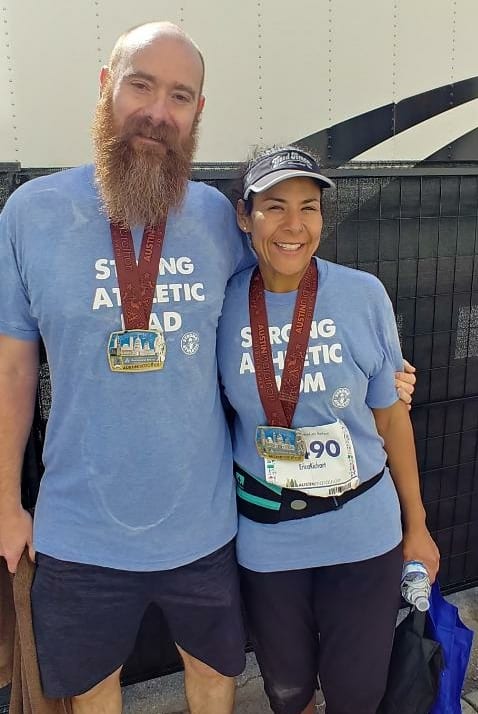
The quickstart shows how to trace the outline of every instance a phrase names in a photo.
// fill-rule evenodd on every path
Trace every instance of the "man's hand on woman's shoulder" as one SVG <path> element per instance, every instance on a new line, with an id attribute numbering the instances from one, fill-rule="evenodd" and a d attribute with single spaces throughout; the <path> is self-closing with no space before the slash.
<path id="1" fill-rule="evenodd" d="M 399 398 L 407 405 L 409 410 L 411 407 L 413 394 L 415 389 L 416 379 L 416 368 L 404 359 L 404 366 L 403 371 L 395 373 L 395 384 Z"/>

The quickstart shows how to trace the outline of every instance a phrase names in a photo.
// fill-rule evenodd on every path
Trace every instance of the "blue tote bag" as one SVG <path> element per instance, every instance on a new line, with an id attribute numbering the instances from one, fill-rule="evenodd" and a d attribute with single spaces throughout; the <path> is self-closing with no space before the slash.
<path id="1" fill-rule="evenodd" d="M 445 666 L 440 676 L 440 683 L 438 696 L 429 714 L 461 714 L 460 696 L 470 656 L 473 638 L 473 632 L 463 624 L 459 616 L 457 607 L 446 601 L 441 594 L 438 582 L 435 582 L 432 588 L 430 599 L 430 608 L 427 614 L 427 634 L 441 644 L 444 658 Z"/>

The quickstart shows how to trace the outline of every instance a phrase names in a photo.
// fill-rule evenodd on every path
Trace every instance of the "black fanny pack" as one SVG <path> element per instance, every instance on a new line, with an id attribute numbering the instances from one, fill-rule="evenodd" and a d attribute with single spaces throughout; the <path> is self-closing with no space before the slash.
<path id="1" fill-rule="evenodd" d="M 362 494 L 377 484 L 383 476 L 384 470 L 361 484 L 355 490 L 350 490 L 337 497 L 324 497 L 312 496 L 298 490 L 280 487 L 253 476 L 234 462 L 234 475 L 236 480 L 237 504 L 239 513 L 256 522 L 272 524 L 284 521 L 304 518 L 340 509 L 346 503 Z"/>

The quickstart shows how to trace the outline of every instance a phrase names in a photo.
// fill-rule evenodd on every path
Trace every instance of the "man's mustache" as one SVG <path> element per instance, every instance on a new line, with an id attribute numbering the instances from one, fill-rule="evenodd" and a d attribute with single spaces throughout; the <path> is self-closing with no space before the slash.
<path id="1" fill-rule="evenodd" d="M 120 140 L 126 142 L 138 135 L 150 139 L 160 142 L 174 149 L 178 148 L 178 133 L 177 129 L 163 122 L 155 124 L 148 118 L 135 118 L 129 120 L 125 125 L 121 133 Z"/>

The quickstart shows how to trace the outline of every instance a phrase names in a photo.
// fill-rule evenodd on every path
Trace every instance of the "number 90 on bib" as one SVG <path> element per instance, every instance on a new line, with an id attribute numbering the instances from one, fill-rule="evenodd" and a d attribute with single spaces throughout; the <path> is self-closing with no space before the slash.
<path id="1" fill-rule="evenodd" d="M 292 462 L 274 458 L 264 458 L 265 480 L 281 487 L 296 489 L 308 494 L 320 497 L 338 496 L 347 491 L 356 488 L 360 483 L 354 449 L 350 434 L 344 423 L 339 420 L 330 424 L 314 427 L 304 427 L 296 430 L 303 440 L 305 447 L 303 458 L 300 462 Z"/>

